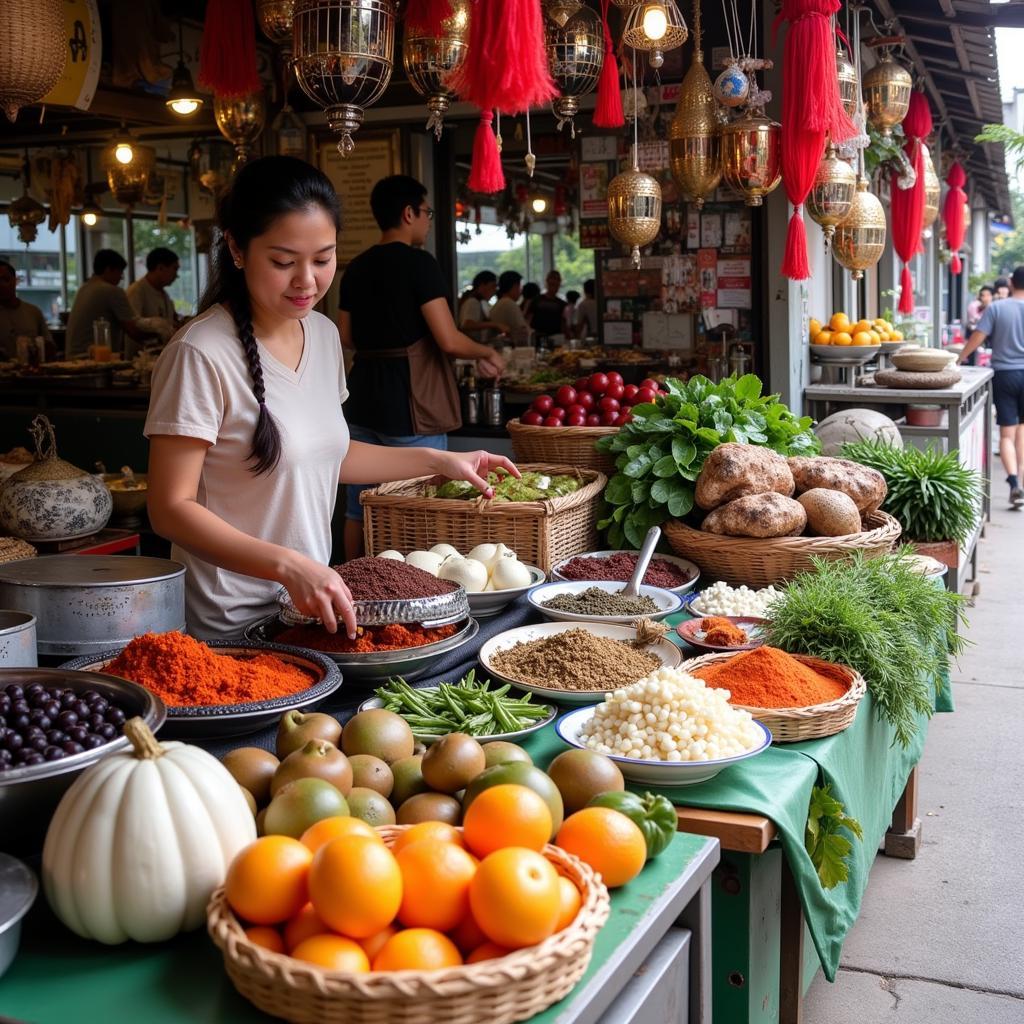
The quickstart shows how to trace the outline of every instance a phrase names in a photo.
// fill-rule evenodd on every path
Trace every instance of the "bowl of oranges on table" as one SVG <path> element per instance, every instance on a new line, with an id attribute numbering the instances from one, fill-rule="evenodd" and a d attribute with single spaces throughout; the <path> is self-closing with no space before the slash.
<path id="1" fill-rule="evenodd" d="M 888 321 L 881 318 L 852 321 L 844 312 L 837 312 L 825 323 L 814 318 L 809 321 L 809 338 L 811 351 L 818 361 L 851 364 L 863 364 L 879 353 L 895 350 L 903 343 L 903 335 Z"/>

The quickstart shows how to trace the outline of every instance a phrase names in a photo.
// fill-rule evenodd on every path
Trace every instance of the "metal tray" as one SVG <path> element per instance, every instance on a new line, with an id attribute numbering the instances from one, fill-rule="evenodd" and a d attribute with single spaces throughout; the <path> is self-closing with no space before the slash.
<path id="1" fill-rule="evenodd" d="M 811 343 L 810 350 L 815 362 L 826 364 L 857 366 L 867 363 L 881 351 L 882 345 L 856 346 L 816 345 Z"/>
<path id="2" fill-rule="evenodd" d="M 397 623 L 422 625 L 427 629 L 459 622 L 467 618 L 470 612 L 468 597 L 465 589 L 460 586 L 451 592 L 434 597 L 353 602 L 357 624 L 365 626 L 383 626 Z M 301 614 L 294 606 L 286 589 L 282 587 L 278 595 L 280 620 L 287 626 L 311 625 L 320 623 L 321 619 Z"/>

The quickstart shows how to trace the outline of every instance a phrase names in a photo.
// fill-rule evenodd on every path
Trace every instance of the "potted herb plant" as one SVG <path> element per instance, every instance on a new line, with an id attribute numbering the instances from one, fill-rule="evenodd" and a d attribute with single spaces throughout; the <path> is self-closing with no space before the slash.
<path id="1" fill-rule="evenodd" d="M 897 448 L 882 442 L 864 440 L 846 443 L 841 450 L 842 456 L 877 470 L 884 476 L 888 490 L 882 509 L 897 518 L 902 525 L 904 539 L 913 543 L 918 553 L 931 556 L 951 568 L 957 568 L 960 549 L 965 547 L 977 526 L 982 504 L 982 474 L 961 465 L 957 449 L 944 453 L 932 443 L 925 450 L 912 446 Z"/>

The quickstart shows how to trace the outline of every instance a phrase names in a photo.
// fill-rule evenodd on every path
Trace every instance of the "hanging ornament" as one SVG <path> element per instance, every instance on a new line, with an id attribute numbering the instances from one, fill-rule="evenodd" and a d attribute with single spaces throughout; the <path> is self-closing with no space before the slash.
<path id="1" fill-rule="evenodd" d="M 886 138 L 891 137 L 893 127 L 901 122 L 906 115 L 909 105 L 913 83 L 910 73 L 894 60 L 890 52 L 885 49 L 876 65 L 863 75 L 863 94 L 868 122 Z"/>
<path id="2" fill-rule="evenodd" d="M 630 248 L 633 265 L 639 269 L 641 262 L 640 247 L 652 243 L 660 231 L 662 198 L 660 186 L 655 178 L 639 170 L 634 158 L 634 166 L 612 179 L 607 188 L 609 231 L 614 238 Z"/>
<path id="3" fill-rule="evenodd" d="M 923 231 L 929 231 L 939 216 L 941 187 L 928 147 L 922 143 L 922 148 L 924 168 L 925 196 L 923 219 Z"/>
<path id="4" fill-rule="evenodd" d="M 747 206 L 762 206 L 764 197 L 777 187 L 781 180 L 781 126 L 763 115 L 747 111 L 741 118 L 720 127 L 723 179 L 734 189 L 743 195 Z"/>
<path id="5" fill-rule="evenodd" d="M 524 161 L 529 177 L 532 179 L 534 175 L 536 164 L 536 157 L 532 149 L 532 137 L 530 112 L 528 108 L 525 113 L 526 133 L 526 152 L 524 157 Z"/>
<path id="6" fill-rule="evenodd" d="M 64 7 L 62 0 L 4 0 L 0 46 L 0 104 L 10 121 L 15 122 L 20 107 L 36 103 L 51 91 L 63 74 L 67 53 Z"/>
<path id="7" fill-rule="evenodd" d="M 292 41 L 295 0 L 255 0 L 256 17 L 261 31 L 269 41 L 290 51 Z"/>
<path id="8" fill-rule="evenodd" d="M 245 96 L 261 88 L 257 65 L 253 12 L 252 3 L 236 0 L 207 0 L 200 50 L 199 84 L 207 86 L 217 96 Z"/>
<path id="9" fill-rule="evenodd" d="M 387 87 L 392 75 L 396 15 L 394 0 L 297 0 L 294 17 L 293 66 L 299 85 L 308 97 L 324 108 L 329 128 L 340 136 L 337 150 L 346 157 L 355 147 L 351 136 L 362 125 L 364 108 L 376 103 Z"/>
<path id="10" fill-rule="evenodd" d="M 948 248 L 951 254 L 951 272 L 955 275 L 960 275 L 962 268 L 962 263 L 959 253 L 966 235 L 967 212 L 967 196 L 963 187 L 967 181 L 965 172 L 959 161 L 953 161 L 946 179 L 948 190 L 942 210 Z"/>
<path id="11" fill-rule="evenodd" d="M 36 240 L 38 227 L 47 217 L 47 211 L 39 202 L 29 195 L 26 188 L 20 197 L 12 202 L 8 207 L 7 213 L 12 229 L 17 229 L 19 239 L 27 245 Z"/>
<path id="12" fill-rule="evenodd" d="M 128 161 L 123 160 L 123 145 L 115 144 L 103 151 L 102 160 L 110 190 L 118 202 L 126 206 L 130 207 L 142 202 L 146 194 L 150 177 L 155 166 L 156 152 L 154 148 L 133 142 L 130 148 L 131 155 Z"/>
<path id="13" fill-rule="evenodd" d="M 848 115 L 853 118 L 857 105 L 858 80 L 856 68 L 847 57 L 844 49 L 840 46 L 836 51 L 836 65 L 837 79 L 840 97 L 843 107 Z"/>
<path id="14" fill-rule="evenodd" d="M 619 89 L 620 71 L 608 20 L 609 0 L 601 0 L 601 15 L 604 44 L 604 58 L 598 86 L 598 94 L 593 119 L 594 126 L 604 128 L 617 128 L 623 126 L 625 121 Z"/>
<path id="15" fill-rule="evenodd" d="M 833 255 L 842 266 L 851 271 L 852 279 L 857 280 L 863 277 L 863 271 L 877 264 L 885 248 L 886 232 L 886 221 L 884 209 L 877 197 L 868 191 L 868 179 L 862 176 L 858 180 L 854 198 L 849 214 L 836 228 L 833 245 Z"/>
<path id="16" fill-rule="evenodd" d="M 564 28 L 569 20 L 585 6 L 578 0 L 543 0 L 542 6 L 546 17 L 560 28 Z"/>
<path id="17" fill-rule="evenodd" d="M 710 78 L 703 62 L 700 3 L 695 0 L 693 10 L 695 47 L 693 61 L 681 84 L 675 114 L 669 129 L 670 149 L 670 165 L 673 178 L 682 193 L 692 198 L 698 208 L 702 207 L 706 198 L 714 192 L 722 177 L 721 148 L 715 96 Z"/>
<path id="18" fill-rule="evenodd" d="M 714 98 L 724 106 L 732 108 L 742 105 L 746 100 L 750 91 L 750 81 L 736 60 L 731 60 L 714 82 Z"/>
<path id="19" fill-rule="evenodd" d="M 235 157 L 231 173 L 232 177 L 250 158 L 252 145 L 264 129 L 266 114 L 266 105 L 263 89 L 245 96 L 231 97 L 219 95 L 214 98 L 214 116 L 219 131 L 235 148 Z"/>
<path id="20" fill-rule="evenodd" d="M 550 74 L 561 95 L 552 101 L 552 107 L 557 119 L 557 130 L 569 124 L 571 137 L 575 138 L 574 116 L 579 110 L 579 98 L 592 92 L 598 84 L 603 64 L 605 42 L 601 19 L 593 10 L 578 3 L 566 5 L 558 0 L 545 0 L 545 46 Z M 574 6 L 575 10 L 567 16 L 563 17 L 567 9 Z"/>
<path id="21" fill-rule="evenodd" d="M 470 11 L 469 0 L 454 0 L 450 7 L 450 15 L 442 21 L 440 35 L 429 34 L 422 29 L 407 25 L 402 46 L 403 65 L 410 83 L 420 95 L 426 97 L 429 116 L 425 126 L 427 130 L 433 129 L 436 139 L 441 140 L 444 124 L 443 119 L 455 94 L 448 84 L 450 77 L 461 65 L 466 58 Z"/>
<path id="22" fill-rule="evenodd" d="M 470 190 L 484 194 L 491 194 L 502 191 L 506 187 L 499 147 L 491 126 L 493 122 L 493 115 L 491 111 L 482 111 L 474 138 L 471 167 L 467 185 Z"/>
<path id="23" fill-rule="evenodd" d="M 622 35 L 623 42 L 637 50 L 648 52 L 650 67 L 659 68 L 664 64 L 664 52 L 683 46 L 688 36 L 688 29 L 675 0 L 642 0 L 630 9 Z"/>
<path id="24" fill-rule="evenodd" d="M 924 138 L 931 134 L 933 122 L 928 103 L 921 91 L 914 91 L 911 97 L 907 113 L 902 124 L 906 141 L 902 150 L 911 167 L 913 179 L 909 186 L 901 187 L 897 172 L 893 172 L 890 195 L 893 247 L 903 264 L 901 275 L 901 292 L 898 308 L 901 313 L 913 313 L 914 308 L 912 276 L 908 264 L 921 249 L 925 198 Z"/>
<path id="25" fill-rule="evenodd" d="M 834 145 L 830 141 L 804 205 L 808 216 L 822 227 L 826 250 L 830 247 L 836 228 L 849 214 L 857 187 L 857 175 L 851 166 L 838 156 Z"/>

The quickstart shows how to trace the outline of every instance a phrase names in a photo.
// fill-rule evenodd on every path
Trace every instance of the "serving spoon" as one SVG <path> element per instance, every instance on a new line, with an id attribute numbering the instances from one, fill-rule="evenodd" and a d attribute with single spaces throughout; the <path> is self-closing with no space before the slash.
<path id="1" fill-rule="evenodd" d="M 640 596 L 640 587 L 654 552 L 656 546 L 661 536 L 661 528 L 657 526 L 652 526 L 647 533 L 637 559 L 636 566 L 631 578 L 623 590 L 619 591 L 619 596 L 627 598 L 634 598 Z"/>

